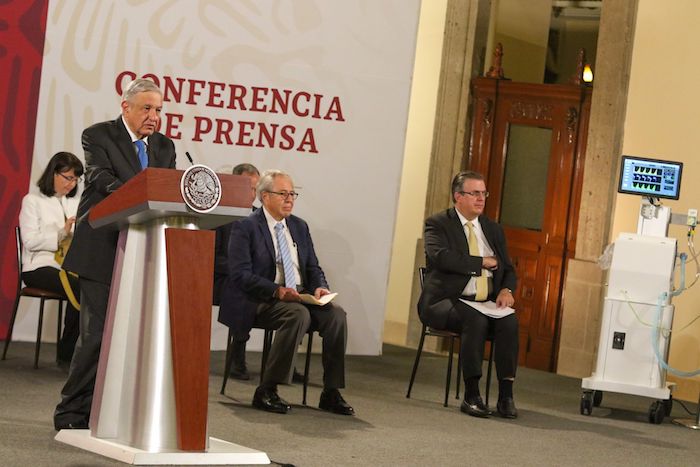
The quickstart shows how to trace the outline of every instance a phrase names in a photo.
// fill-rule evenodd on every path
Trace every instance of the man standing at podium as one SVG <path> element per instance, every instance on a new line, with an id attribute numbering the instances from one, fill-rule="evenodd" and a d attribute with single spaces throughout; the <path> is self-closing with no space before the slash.
<path id="1" fill-rule="evenodd" d="M 78 218 L 73 241 L 63 265 L 64 269 L 78 274 L 80 286 L 80 335 L 70 367 L 68 378 L 61 392 L 62 399 L 54 412 L 54 424 L 56 429 L 83 429 L 88 427 L 93 394 L 114 262 L 119 232 L 108 228 L 94 229 L 87 223 L 91 208 L 118 189 L 126 182 L 147 167 L 175 168 L 176 153 L 173 142 L 158 131 L 162 106 L 162 92 L 151 80 L 136 79 L 127 86 L 123 93 L 121 103 L 121 115 L 115 120 L 98 123 L 83 131 L 82 140 L 86 163 L 85 184 L 77 214 Z"/>
<path id="2" fill-rule="evenodd" d="M 276 330 L 262 383 L 255 391 L 253 406 L 262 410 L 278 413 L 287 413 L 292 407 L 278 395 L 277 385 L 290 382 L 298 345 L 309 328 L 317 330 L 323 340 L 322 354 L 324 387 L 319 404 L 320 409 L 343 415 L 354 415 L 354 410 L 342 397 L 338 390 L 345 387 L 344 364 L 347 331 L 345 310 L 331 302 L 323 306 L 302 304 L 299 291 L 314 295 L 317 299 L 330 293 L 324 274 L 318 262 L 307 222 L 291 214 L 297 196 L 291 176 L 278 170 L 264 172 L 257 186 L 257 195 L 263 206 L 246 218 L 232 225 L 229 247 L 229 279 L 223 290 L 219 321 L 231 328 L 235 335 L 246 336 L 255 327 Z"/>

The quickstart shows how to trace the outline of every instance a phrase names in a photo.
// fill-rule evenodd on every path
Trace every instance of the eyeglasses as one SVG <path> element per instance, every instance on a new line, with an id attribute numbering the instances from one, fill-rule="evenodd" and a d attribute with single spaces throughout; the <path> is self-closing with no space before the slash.
<path id="1" fill-rule="evenodd" d="M 484 198 L 488 198 L 489 196 L 489 192 L 487 191 L 472 191 L 470 192 L 462 191 L 457 192 L 463 195 L 468 195 L 475 198 L 483 197 Z"/>
<path id="2" fill-rule="evenodd" d="M 291 196 L 292 200 L 296 200 L 298 198 L 299 194 L 300 193 L 294 192 L 288 192 L 284 191 L 282 192 L 268 191 L 268 193 L 275 194 L 280 196 L 285 200 L 287 200 Z"/>
<path id="3" fill-rule="evenodd" d="M 71 183 L 75 182 L 76 183 L 82 181 L 83 177 L 81 176 L 77 177 L 73 176 L 66 176 L 59 172 L 57 172 L 57 175 L 61 176 L 62 178 Z"/>

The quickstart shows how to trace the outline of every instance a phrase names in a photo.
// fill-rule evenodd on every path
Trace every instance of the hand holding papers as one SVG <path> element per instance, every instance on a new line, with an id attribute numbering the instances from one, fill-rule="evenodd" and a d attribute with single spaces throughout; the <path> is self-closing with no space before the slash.
<path id="1" fill-rule="evenodd" d="M 331 293 L 322 296 L 317 299 L 314 295 L 308 294 L 299 294 L 302 303 L 310 304 L 315 305 L 325 305 L 333 300 L 339 293 Z"/>
<path id="2" fill-rule="evenodd" d="M 475 309 L 481 313 L 487 316 L 494 318 L 501 318 L 509 315 L 515 312 L 514 308 L 506 307 L 498 308 L 495 302 L 491 301 L 481 302 L 470 301 L 462 299 L 459 299 L 464 303 Z"/>

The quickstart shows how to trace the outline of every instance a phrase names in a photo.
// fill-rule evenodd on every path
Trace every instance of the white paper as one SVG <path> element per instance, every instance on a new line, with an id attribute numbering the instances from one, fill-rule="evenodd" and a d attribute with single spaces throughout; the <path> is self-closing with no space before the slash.
<path id="1" fill-rule="evenodd" d="M 464 303 L 475 309 L 481 313 L 487 316 L 494 318 L 501 318 L 509 315 L 514 313 L 516 311 L 510 307 L 506 307 L 498 308 L 495 302 L 491 301 L 481 302 L 471 301 L 459 299 Z"/>
<path id="2" fill-rule="evenodd" d="M 314 295 L 308 294 L 300 294 L 301 301 L 307 304 L 320 305 L 324 305 L 328 303 L 334 299 L 339 293 L 331 293 L 320 297 L 319 299 L 316 299 Z"/>

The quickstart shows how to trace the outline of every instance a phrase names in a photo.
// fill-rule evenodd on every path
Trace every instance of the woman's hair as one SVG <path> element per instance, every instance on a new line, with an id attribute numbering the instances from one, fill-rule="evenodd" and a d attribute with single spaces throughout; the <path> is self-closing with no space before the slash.
<path id="1" fill-rule="evenodd" d="M 55 195 L 54 184 L 54 175 L 63 173 L 73 169 L 76 177 L 81 177 L 84 171 L 82 163 L 74 154 L 67 152 L 57 152 L 50 160 L 47 166 L 37 182 L 40 192 L 47 196 L 51 196 Z M 66 196 L 69 197 L 74 197 L 77 192 L 77 182 L 75 186 Z"/>

